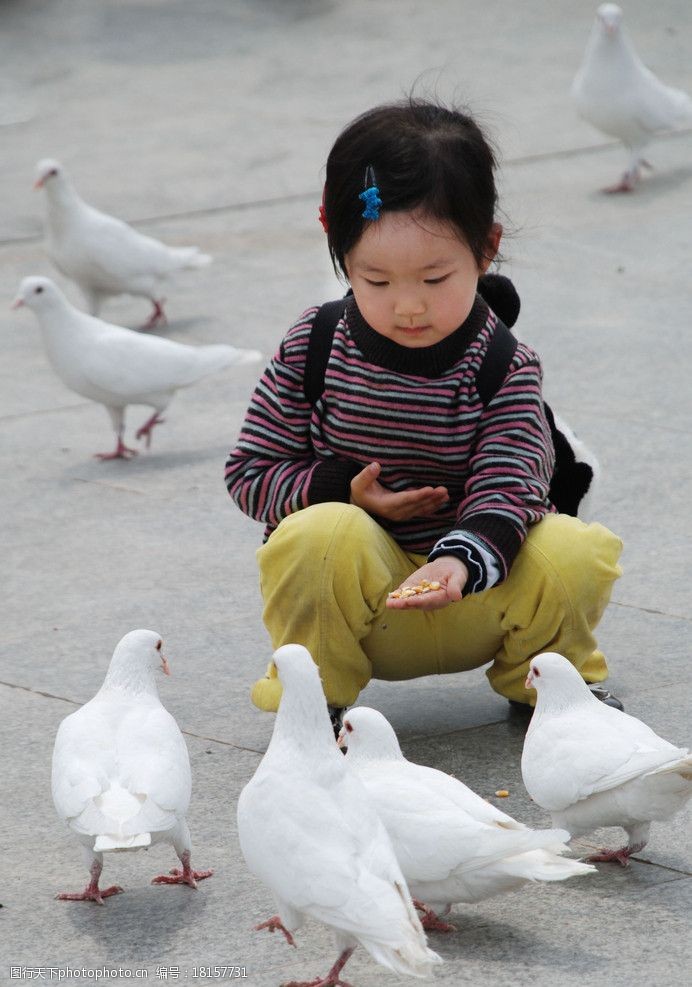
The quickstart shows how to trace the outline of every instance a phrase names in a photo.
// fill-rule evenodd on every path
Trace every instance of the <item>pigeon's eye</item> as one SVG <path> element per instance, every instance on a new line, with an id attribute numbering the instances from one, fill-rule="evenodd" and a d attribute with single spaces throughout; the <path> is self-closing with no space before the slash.
<path id="1" fill-rule="evenodd" d="M 351 724 L 347 721 L 344 725 L 348 733 L 353 732 L 353 728 Z"/>
<path id="2" fill-rule="evenodd" d="M 538 668 L 534 666 L 533 671 L 535 677 L 539 677 L 542 675 L 541 674 Z"/>
<path id="3" fill-rule="evenodd" d="M 35 293 L 38 294 L 42 293 L 44 289 L 43 286 L 37 286 L 35 290 Z"/>
<path id="4" fill-rule="evenodd" d="M 55 176 L 58 174 L 58 170 L 55 168 L 54 168 L 49 171 L 49 177 Z"/>
<path id="5" fill-rule="evenodd" d="M 163 641 L 159 640 L 156 646 L 156 650 L 160 651 L 162 647 L 162 642 Z"/>

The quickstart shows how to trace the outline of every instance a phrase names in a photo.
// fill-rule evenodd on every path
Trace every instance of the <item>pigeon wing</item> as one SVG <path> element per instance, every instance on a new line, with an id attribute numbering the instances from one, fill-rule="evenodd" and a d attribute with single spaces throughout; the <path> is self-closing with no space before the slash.
<path id="1" fill-rule="evenodd" d="M 150 280 L 164 277 L 175 267 L 173 251 L 163 243 L 138 231 L 123 221 L 87 206 L 86 211 L 78 217 L 73 233 L 78 235 L 85 254 L 85 273 L 91 283 L 104 288 L 118 288 L 122 291 L 125 286 L 146 288 Z"/>
<path id="2" fill-rule="evenodd" d="M 384 828 L 357 779 L 344 775 L 326 788 L 309 778 L 274 772 L 253 779 L 243 791 L 238 804 L 239 833 L 243 852 L 250 869 L 273 890 L 278 897 L 300 912 L 359 938 L 391 942 L 401 921 L 402 900 L 406 903 L 405 883 Z M 276 805 L 276 812 L 267 812 L 269 803 Z"/>
<path id="3" fill-rule="evenodd" d="M 443 797 L 451 804 L 467 813 L 476 821 L 509 829 L 522 830 L 527 828 L 523 823 L 519 822 L 476 793 L 460 780 L 438 769 L 405 761 L 404 768 L 421 785 L 430 793 Z"/>
<path id="4" fill-rule="evenodd" d="M 635 116 L 639 125 L 646 131 L 652 133 L 668 129 L 672 129 L 685 123 L 692 123 L 692 101 L 688 95 L 682 91 L 665 85 L 646 68 L 642 66 L 642 72 L 636 92 L 636 105 Z"/>
<path id="5" fill-rule="evenodd" d="M 114 766 L 110 727 L 92 700 L 62 721 L 58 729 L 53 753 L 51 786 L 56 811 L 61 818 L 68 821 L 81 813 L 89 800 L 101 794 L 109 786 L 109 773 Z"/>
<path id="6" fill-rule="evenodd" d="M 484 868 L 514 855 L 545 845 L 552 838 L 544 831 L 538 834 L 526 827 L 498 825 L 497 819 L 480 822 L 433 785 L 428 784 L 425 774 L 405 769 L 419 767 L 406 762 L 384 764 L 380 763 L 378 771 L 371 769 L 361 775 L 381 817 L 394 846 L 398 861 L 408 880 L 421 882 L 444 881 L 454 874 L 461 874 Z M 568 833 L 554 831 L 555 844 L 568 838 Z M 424 818 L 420 809 L 425 806 Z"/>
<path id="7" fill-rule="evenodd" d="M 121 327 L 108 325 L 106 332 L 101 332 L 83 352 L 80 362 L 80 370 L 91 385 L 125 403 L 145 402 L 154 395 L 169 396 L 178 388 L 189 385 L 214 368 L 205 365 L 209 355 L 202 352 L 217 347 L 193 347 L 163 338 L 141 334 Z M 227 364 L 220 358 L 219 368 Z M 232 351 L 232 347 L 219 347 L 222 351 L 227 349 Z"/>
<path id="8" fill-rule="evenodd" d="M 162 705 L 158 705 L 144 715 L 139 710 L 123 719 L 118 736 L 118 758 L 121 765 L 121 782 L 134 794 L 145 795 L 161 808 L 179 815 L 184 815 L 188 809 L 191 793 L 191 775 L 188 750 L 182 734 L 175 720 Z"/>
<path id="9" fill-rule="evenodd" d="M 531 729 L 527 735 L 522 760 L 522 772 L 526 788 L 537 803 L 550 811 L 560 811 L 595 794 L 613 789 L 640 775 L 675 760 L 684 753 L 658 736 L 644 724 L 635 718 L 606 706 L 594 704 L 593 710 L 565 712 L 558 716 L 539 719 L 535 730 Z"/>

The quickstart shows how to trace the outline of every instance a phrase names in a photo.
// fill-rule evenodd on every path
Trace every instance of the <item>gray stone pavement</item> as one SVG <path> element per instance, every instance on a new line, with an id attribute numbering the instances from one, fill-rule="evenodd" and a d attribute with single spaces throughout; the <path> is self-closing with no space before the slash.
<path id="1" fill-rule="evenodd" d="M 501 184 L 508 236 L 505 267 L 522 295 L 521 333 L 543 356 L 547 397 L 598 452 L 605 470 L 596 517 L 624 537 L 623 574 L 598 633 L 611 663 L 611 685 L 632 711 L 677 744 L 691 742 L 690 600 L 692 420 L 690 392 L 692 133 L 656 141 L 648 154 L 655 168 L 633 196 L 607 198 L 596 191 L 621 173 L 625 152 L 577 119 L 567 96 L 591 23 L 595 2 L 350 0 L 6 0 L 0 6 L 0 414 L 5 577 L 0 662 L 0 842 L 0 983 L 37 979 L 39 969 L 123 968 L 115 985 L 146 969 L 149 982 L 211 982 L 215 966 L 243 966 L 253 986 L 315 976 L 333 956 L 332 936 L 320 925 L 305 926 L 296 951 L 251 927 L 273 910 L 270 894 L 246 871 L 237 844 L 234 804 L 269 741 L 273 719 L 250 706 L 248 687 L 270 658 L 253 558 L 261 527 L 239 513 L 225 494 L 221 473 L 255 381 L 255 369 L 230 370 L 176 396 L 149 452 L 130 462 L 98 463 L 91 453 L 111 446 L 105 412 L 66 390 L 48 368 L 33 315 L 7 310 L 21 276 L 51 273 L 77 302 L 78 292 L 53 272 L 40 243 L 42 202 L 31 189 L 34 162 L 45 155 L 62 159 L 85 198 L 172 244 L 196 244 L 216 257 L 209 269 L 185 273 L 169 288 L 167 336 L 192 343 L 226 341 L 272 352 L 288 324 L 306 305 L 338 294 L 316 217 L 324 158 L 337 131 L 358 111 L 413 87 L 467 101 L 492 130 L 502 154 Z M 187 734 L 195 785 L 190 819 L 196 865 L 217 870 L 199 889 L 151 887 L 149 878 L 174 862 L 167 849 L 107 858 L 104 879 L 127 889 L 103 907 L 54 902 L 56 891 L 82 888 L 85 877 L 78 848 L 54 815 L 49 788 L 51 750 L 59 721 L 97 691 L 118 638 L 134 627 L 152 627 L 164 636 L 174 675 L 161 684 L 162 699 Z M 692 954 L 688 924 L 692 897 L 692 813 L 653 827 L 651 842 L 626 871 L 602 864 L 597 876 L 456 909 L 457 932 L 433 943 L 446 961 L 433 978 L 438 983 L 668 985 L 684 982 Z M 479 672 L 393 684 L 372 682 L 361 698 L 390 716 L 410 757 L 454 773 L 492 800 L 499 787 L 511 791 L 503 807 L 525 821 L 548 822 L 523 791 L 519 770 L 523 731 Z M 669 82 L 692 91 L 692 7 L 684 0 L 628 0 L 626 21 L 645 61 Z M 358 950 L 345 974 L 358 987 L 404 984 Z M 105 306 L 104 317 L 136 327 L 148 313 L 142 300 L 118 299 Z M 146 414 L 133 408 L 129 434 Z"/>

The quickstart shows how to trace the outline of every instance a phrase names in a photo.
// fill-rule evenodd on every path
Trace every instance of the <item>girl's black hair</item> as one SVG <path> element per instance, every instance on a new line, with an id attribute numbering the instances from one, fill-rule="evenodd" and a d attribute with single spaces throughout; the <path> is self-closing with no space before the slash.
<path id="1" fill-rule="evenodd" d="M 487 241 L 494 221 L 497 198 L 494 176 L 495 156 L 489 142 L 478 125 L 469 115 L 425 100 L 412 98 L 403 102 L 381 105 L 364 113 L 348 125 L 337 138 L 327 160 L 324 204 L 330 254 L 335 268 L 345 273 L 345 256 L 355 246 L 367 224 L 374 221 L 363 219 L 364 202 L 357 196 L 364 190 L 367 167 L 372 167 L 382 203 L 382 213 L 419 209 L 424 214 L 452 225 L 471 250 L 479 264 L 486 255 Z"/>

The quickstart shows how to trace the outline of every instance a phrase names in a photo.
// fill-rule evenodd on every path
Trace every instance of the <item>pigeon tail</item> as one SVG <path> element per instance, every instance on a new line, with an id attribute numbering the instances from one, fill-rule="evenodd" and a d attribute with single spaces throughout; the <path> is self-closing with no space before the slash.
<path id="1" fill-rule="evenodd" d="M 401 945 L 396 947 L 386 945 L 381 942 L 369 939 L 360 933 L 358 937 L 359 941 L 376 962 L 397 973 L 420 978 L 427 978 L 431 976 L 433 967 L 443 962 L 441 957 L 426 946 L 424 936 L 412 933 L 410 939 Z"/>
<path id="2" fill-rule="evenodd" d="M 151 833 L 142 833 L 135 836 L 127 837 L 117 835 L 101 834 L 96 838 L 93 848 L 94 852 L 105 852 L 121 850 L 131 850 L 151 846 Z"/>
<path id="3" fill-rule="evenodd" d="M 198 269 L 209 265 L 213 260 L 212 256 L 201 252 L 198 247 L 183 247 L 181 248 L 170 248 L 171 257 L 177 261 L 181 269 Z"/>
<path id="4" fill-rule="evenodd" d="M 209 344 L 196 348 L 196 368 L 198 372 L 195 379 L 231 366 L 256 362 L 261 359 L 260 351 L 240 349 L 226 344 Z"/>
<path id="5" fill-rule="evenodd" d="M 648 817 L 652 819 L 667 819 L 680 811 L 692 796 L 692 754 L 687 753 L 677 761 L 663 766 L 647 773 L 641 779 L 649 801 L 649 808 Z"/>
<path id="6" fill-rule="evenodd" d="M 488 868 L 499 864 L 504 866 L 505 862 L 536 851 L 552 850 L 568 841 L 571 835 L 564 829 L 550 829 L 540 830 L 499 828 L 485 835 L 492 839 L 484 839 L 475 849 L 475 854 L 471 859 L 460 864 L 457 869 L 458 875 L 463 876 L 469 875 L 476 871 L 484 872 Z"/>
<path id="7" fill-rule="evenodd" d="M 669 94 L 673 110 L 676 126 L 681 127 L 692 125 L 692 100 L 688 94 L 680 90 L 668 88 Z"/>
<path id="8" fill-rule="evenodd" d="M 686 751 L 684 755 L 677 761 L 671 764 L 665 765 L 651 772 L 651 775 L 676 774 L 681 778 L 692 783 L 692 753 Z M 692 795 L 692 788 L 690 793 Z"/>
<path id="9" fill-rule="evenodd" d="M 159 807 L 144 794 L 133 794 L 115 781 L 107 790 L 89 801 L 77 818 L 71 820 L 70 825 L 75 831 L 96 837 L 95 850 L 131 849 L 151 845 L 151 833 L 171 829 L 176 822 L 172 813 Z"/>
<path id="10" fill-rule="evenodd" d="M 559 855 L 568 851 L 568 846 L 562 845 L 544 849 L 531 850 L 490 862 L 484 868 L 467 871 L 462 868 L 445 881 L 411 882 L 412 890 L 432 907 L 458 901 L 469 904 L 484 901 L 492 897 L 519 889 L 528 882 L 547 881 L 560 881 L 593 873 L 594 868 L 580 861 Z"/>
<path id="11" fill-rule="evenodd" d="M 377 962 L 397 973 L 422 978 L 426 978 L 431 976 L 433 966 L 443 962 L 438 955 L 427 947 L 425 934 L 407 887 L 396 880 L 393 886 L 407 915 L 397 922 L 399 936 L 387 934 L 386 939 L 370 936 L 361 929 L 356 938 Z"/>
<path id="12" fill-rule="evenodd" d="M 531 851 L 512 858 L 508 858 L 502 863 L 508 874 L 531 881 L 559 881 L 596 872 L 594 867 L 581 861 L 559 855 L 544 849 Z M 564 846 L 563 852 L 568 849 Z"/>

